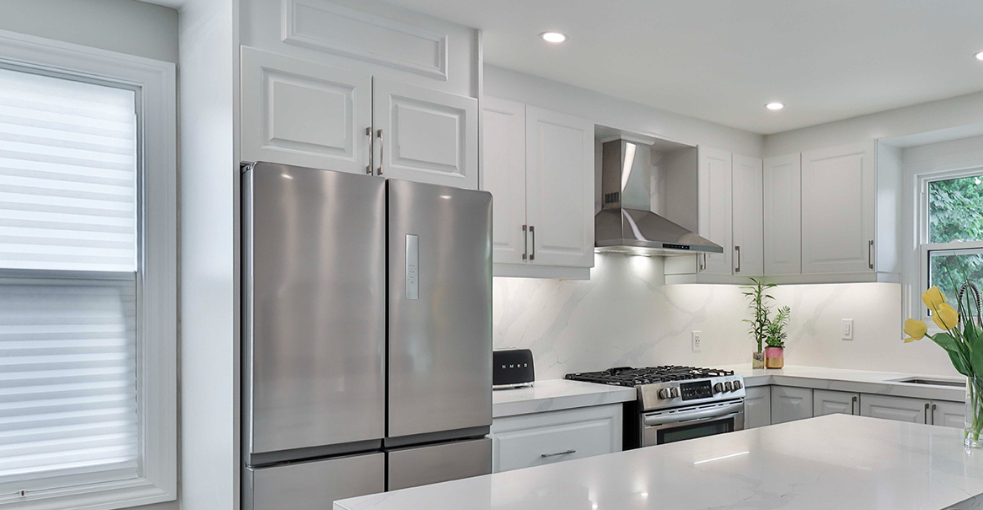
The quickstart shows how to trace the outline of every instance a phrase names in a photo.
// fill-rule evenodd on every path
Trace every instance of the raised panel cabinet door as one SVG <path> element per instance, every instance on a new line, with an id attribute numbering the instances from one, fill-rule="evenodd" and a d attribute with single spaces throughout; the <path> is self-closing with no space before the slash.
<path id="1" fill-rule="evenodd" d="M 529 227 L 529 262 L 541 265 L 575 267 L 593 267 L 594 251 L 594 124 L 588 120 L 536 107 L 526 106 L 526 214 Z"/>
<path id="2" fill-rule="evenodd" d="M 482 114 L 482 147 L 481 188 L 493 195 L 493 263 L 524 263 L 524 257 L 527 253 L 525 227 L 526 195 L 525 168 L 525 108 L 523 104 L 496 98 L 486 97 L 481 100 Z"/>
<path id="3" fill-rule="evenodd" d="M 802 156 L 802 274 L 828 273 L 861 273 L 873 271 L 874 242 L 875 170 L 875 153 L 874 142 L 805 152 Z"/>
<path id="4" fill-rule="evenodd" d="M 372 79 L 370 75 L 243 47 L 241 51 L 241 156 L 244 161 L 257 162 L 261 161 L 364 174 L 371 170 Z"/>
<path id="5" fill-rule="evenodd" d="M 858 415 L 860 411 L 859 398 L 859 393 L 824 390 L 816 389 L 813 394 L 814 404 L 813 416 L 822 416 L 832 414 L 841 414 Z"/>
<path id="6" fill-rule="evenodd" d="M 932 414 L 931 424 L 941 426 L 956 428 L 963 428 L 965 425 L 965 417 L 966 405 L 963 403 L 939 401 L 933 401 L 931 410 Z"/>
<path id="7" fill-rule="evenodd" d="M 919 399 L 901 397 L 861 394 L 861 415 L 865 416 L 899 421 L 925 424 L 930 423 L 930 401 Z"/>
<path id="8" fill-rule="evenodd" d="M 800 388 L 780 386 L 772 386 L 771 390 L 772 404 L 771 414 L 772 418 L 771 423 L 776 424 L 803 419 L 810 418 L 813 416 L 813 390 L 806 388 Z"/>
<path id="9" fill-rule="evenodd" d="M 745 276 L 761 276 L 764 272 L 763 208 L 762 159 L 735 155 L 733 159 L 733 255 L 734 274 Z"/>
<path id="10" fill-rule="evenodd" d="M 723 247 L 723 254 L 703 254 L 704 262 L 701 266 L 701 272 L 706 274 L 729 275 L 733 274 L 732 209 L 732 153 L 700 146 L 698 150 L 698 219 L 700 235 Z"/>
<path id="11" fill-rule="evenodd" d="M 745 428 L 747 429 L 770 425 L 771 423 L 771 395 L 770 386 L 763 386 L 759 387 L 752 387 L 746 388 L 745 407 Z"/>
<path id="12" fill-rule="evenodd" d="M 373 82 L 373 124 L 375 131 L 374 148 L 376 173 L 389 178 L 469 189 L 478 189 L 478 149 L 477 99 L 454 95 L 376 78 Z"/>
<path id="13" fill-rule="evenodd" d="M 763 165 L 764 264 L 764 275 L 792 275 L 801 274 L 801 154 L 795 154 L 765 159 Z"/>

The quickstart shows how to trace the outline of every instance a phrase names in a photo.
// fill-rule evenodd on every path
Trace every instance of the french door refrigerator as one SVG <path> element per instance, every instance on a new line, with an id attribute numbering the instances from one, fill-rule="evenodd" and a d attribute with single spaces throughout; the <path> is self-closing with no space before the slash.
<path id="1" fill-rule="evenodd" d="M 333 500 L 491 473 L 491 441 L 485 437 L 491 425 L 491 197 L 488 193 L 360 175 L 257 162 L 243 168 L 243 346 L 242 350 L 243 508 L 250 510 L 291 510 L 330 509 Z"/>

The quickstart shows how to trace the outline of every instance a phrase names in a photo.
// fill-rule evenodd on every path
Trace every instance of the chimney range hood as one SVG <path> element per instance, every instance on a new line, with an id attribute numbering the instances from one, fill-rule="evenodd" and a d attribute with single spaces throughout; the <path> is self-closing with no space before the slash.
<path id="1" fill-rule="evenodd" d="M 649 146 L 621 138 L 603 144 L 602 175 L 602 210 L 595 215 L 595 251 L 600 253 L 611 252 L 650 256 L 671 256 L 702 253 L 723 253 L 722 247 L 651 211 L 650 176 L 651 170 L 647 158 L 635 156 L 638 151 L 650 150 Z"/>

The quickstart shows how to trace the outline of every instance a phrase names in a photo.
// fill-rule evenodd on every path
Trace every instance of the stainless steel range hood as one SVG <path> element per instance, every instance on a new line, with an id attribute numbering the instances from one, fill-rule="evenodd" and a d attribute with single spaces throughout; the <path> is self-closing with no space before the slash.
<path id="1" fill-rule="evenodd" d="M 699 253 L 723 253 L 722 247 L 651 211 L 650 175 L 652 171 L 647 158 L 636 157 L 639 152 L 650 150 L 649 146 L 622 139 L 603 143 L 602 177 L 602 210 L 595 215 L 595 252 L 614 252 L 650 256 L 666 256 Z"/>

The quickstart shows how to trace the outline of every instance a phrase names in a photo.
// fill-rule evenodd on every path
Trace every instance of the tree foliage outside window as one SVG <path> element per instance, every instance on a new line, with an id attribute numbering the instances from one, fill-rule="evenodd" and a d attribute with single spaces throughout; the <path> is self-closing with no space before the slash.
<path id="1" fill-rule="evenodd" d="M 961 178 L 929 182 L 929 242 L 934 244 L 960 242 L 970 242 L 983 241 L 983 176 L 970 176 Z M 946 298 L 954 302 L 956 289 L 967 281 L 983 283 L 983 249 L 965 249 L 933 250 L 929 247 L 929 284 L 938 286 L 945 294 Z"/>

